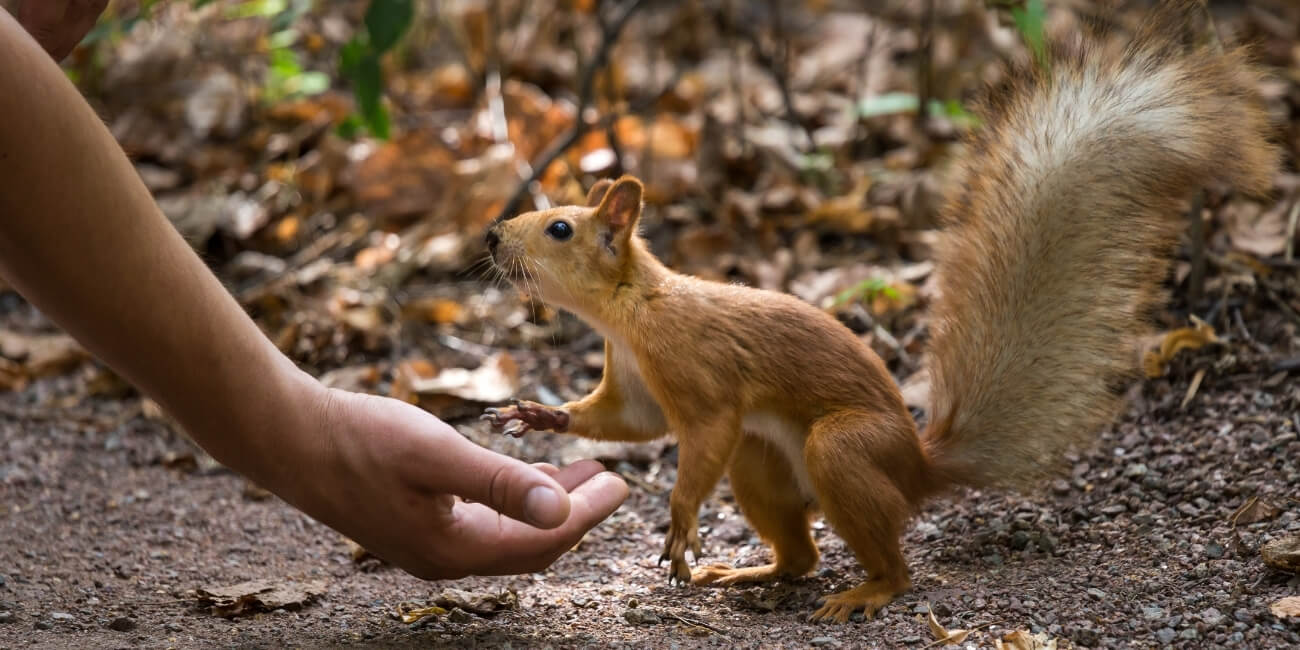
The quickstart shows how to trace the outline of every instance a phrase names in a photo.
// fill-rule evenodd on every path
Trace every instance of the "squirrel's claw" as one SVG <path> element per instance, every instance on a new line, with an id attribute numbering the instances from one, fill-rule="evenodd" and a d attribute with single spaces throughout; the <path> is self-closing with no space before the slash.
<path id="1" fill-rule="evenodd" d="M 493 430 L 515 437 L 520 437 L 531 431 L 548 430 L 558 432 L 565 432 L 569 424 L 569 415 L 567 411 L 532 402 L 511 399 L 511 406 L 486 409 L 480 419 L 489 422 Z"/>

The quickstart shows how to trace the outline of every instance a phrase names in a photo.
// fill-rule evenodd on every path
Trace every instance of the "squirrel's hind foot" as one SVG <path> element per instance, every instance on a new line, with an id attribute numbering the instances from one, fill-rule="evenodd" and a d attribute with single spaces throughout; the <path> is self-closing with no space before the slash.
<path id="1" fill-rule="evenodd" d="M 727 586 L 740 584 L 761 583 L 771 582 L 782 578 L 793 577 L 787 572 L 774 564 L 753 567 L 735 568 L 725 564 L 713 564 L 695 569 L 692 573 L 691 582 L 695 585 L 703 585 L 716 584 L 720 586 Z"/>
<path id="2" fill-rule="evenodd" d="M 893 600 L 896 595 L 908 589 L 911 585 L 891 583 L 883 580 L 875 579 L 866 582 L 852 589 L 826 596 L 820 608 L 810 615 L 809 621 L 828 621 L 838 623 L 845 623 L 855 611 L 862 610 L 865 618 L 871 618 L 875 612 Z"/>

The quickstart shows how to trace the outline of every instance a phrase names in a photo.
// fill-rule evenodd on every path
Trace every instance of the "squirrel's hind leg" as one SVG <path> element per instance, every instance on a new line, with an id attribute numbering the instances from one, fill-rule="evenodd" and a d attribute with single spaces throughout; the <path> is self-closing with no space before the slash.
<path id="1" fill-rule="evenodd" d="M 805 460 L 823 513 L 838 535 L 845 540 L 870 578 L 855 588 L 827 596 L 822 606 L 811 615 L 810 619 L 846 622 L 853 612 L 860 610 L 868 617 L 912 586 L 899 541 L 904 525 L 913 508 L 896 478 L 896 472 L 908 470 L 906 451 L 898 451 L 900 443 L 906 447 L 908 438 L 915 440 L 915 435 L 886 412 L 838 412 L 814 422 L 805 449 Z M 890 468 L 881 467 L 874 458 L 893 458 Z M 918 468 L 922 462 L 918 445 L 915 452 Z"/>
<path id="2" fill-rule="evenodd" d="M 782 578 L 800 577 L 812 570 L 818 562 L 819 553 L 810 533 L 810 502 L 800 489 L 790 464 L 781 451 L 761 437 L 746 435 L 741 440 L 730 464 L 728 474 L 733 492 L 742 513 L 761 538 L 772 546 L 775 562 L 764 566 L 736 568 L 723 564 L 714 564 L 695 569 L 692 573 L 691 583 L 724 585 L 767 582 Z"/>

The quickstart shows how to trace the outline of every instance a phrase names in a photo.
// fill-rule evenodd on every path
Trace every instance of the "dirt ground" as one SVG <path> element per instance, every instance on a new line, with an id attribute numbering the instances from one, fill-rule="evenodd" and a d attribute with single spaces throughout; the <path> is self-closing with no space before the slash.
<path id="1" fill-rule="evenodd" d="M 851 587 L 863 575 L 829 526 L 815 527 L 825 561 L 811 576 L 785 584 L 741 589 L 673 588 L 658 565 L 677 460 L 671 444 L 598 447 L 545 433 L 518 440 L 489 435 L 475 419 L 485 400 L 410 389 L 410 379 L 487 367 L 489 360 L 512 358 L 505 394 L 554 403 L 582 396 L 599 378 L 600 340 L 575 320 L 481 279 L 482 233 L 511 195 L 527 189 L 516 163 L 536 161 L 578 123 L 582 69 L 603 36 L 585 2 L 503 2 L 521 10 L 490 39 L 448 39 L 443 32 L 489 24 L 481 2 L 420 3 L 448 11 L 424 15 L 386 86 L 397 137 L 385 142 L 339 134 L 354 111 L 351 81 L 336 77 L 321 95 L 272 98 L 281 68 L 338 76 L 338 52 L 353 40 L 368 1 L 317 3 L 314 11 L 232 20 L 228 2 L 129 3 L 104 23 L 105 37 L 76 54 L 66 68 L 129 153 L 165 212 L 283 351 L 303 367 L 344 387 L 407 398 L 452 421 L 472 440 L 527 460 L 561 462 L 593 454 L 624 475 L 633 488 L 629 502 L 544 574 L 427 584 L 372 559 L 356 560 L 346 540 L 205 458 L 143 401 L 86 364 L 0 395 L 0 648 L 417 647 L 935 647 L 928 613 L 946 628 L 975 629 L 963 645 L 985 648 L 1013 629 L 1042 633 L 1062 647 L 1300 647 L 1300 618 L 1278 619 L 1269 605 L 1300 593 L 1300 577 L 1266 568 L 1259 549 L 1270 540 L 1300 534 L 1300 294 L 1294 251 L 1300 141 L 1300 11 L 1284 1 L 1212 2 L 1220 32 L 1250 39 L 1274 75 L 1262 87 L 1288 160 L 1271 195 L 1257 199 L 1209 191 L 1202 210 L 1207 274 L 1194 293 L 1192 253 L 1181 248 L 1160 330 L 1186 326 L 1189 313 L 1204 316 L 1228 343 L 1177 357 L 1168 375 L 1136 385 L 1123 418 L 1033 495 L 971 492 L 928 505 L 905 534 L 914 588 L 871 619 L 839 625 L 807 623 L 818 596 Z M 921 2 L 647 3 L 610 55 L 629 86 L 592 105 L 613 128 L 581 138 L 541 179 L 541 191 L 558 202 L 618 167 L 648 180 L 647 235 L 656 253 L 683 272 L 781 290 L 833 311 L 877 351 L 900 382 L 922 367 L 930 296 L 926 288 L 943 167 L 968 116 L 961 103 L 996 62 L 1020 50 L 1020 37 L 985 14 L 943 13 L 922 39 Z M 769 560 L 723 484 L 703 509 L 703 561 L 751 565 Z M 284 588 L 317 585 L 320 595 L 287 609 L 219 617 L 197 594 L 252 580 Z M 426 606 L 453 587 L 479 596 L 507 593 L 514 606 L 488 616 L 459 610 L 408 625 L 399 612 Z M 0 291 L 0 332 L 48 335 L 55 329 L 9 292 Z M 268 54 L 284 17 L 303 43 Z M 926 108 L 925 119 L 871 102 L 902 97 Z M 811 127 L 831 143 L 813 153 L 795 145 Z M 854 10 L 763 12 L 800 5 L 854 4 Z M 498 48 L 505 79 L 494 91 L 485 82 Z M 741 8 L 702 19 L 690 13 L 710 5 Z M 915 93 L 922 69 L 934 71 L 933 89 Z M 1 350 L 0 370 L 29 362 Z"/>
<path id="2" fill-rule="evenodd" d="M 49 381 L 3 400 L 0 438 L 0 647 L 418 647 L 737 646 L 926 647 L 932 638 L 924 618 L 927 604 L 948 628 L 981 628 L 968 640 L 987 647 L 997 635 L 1018 628 L 1042 631 L 1076 647 L 1154 646 L 1282 648 L 1300 644 L 1300 625 L 1281 623 L 1268 612 L 1269 603 L 1300 592 L 1300 578 L 1269 571 L 1256 549 L 1273 536 L 1300 531 L 1300 439 L 1296 438 L 1300 396 L 1293 382 L 1262 390 L 1247 361 L 1207 379 L 1186 411 L 1179 409 L 1187 379 L 1149 383 L 1136 397 L 1133 408 L 1091 453 L 1073 460 L 1072 468 L 1034 497 L 974 493 L 928 507 L 905 537 L 916 586 L 872 620 L 833 625 L 804 622 L 819 594 L 852 585 L 859 571 L 834 532 L 818 524 L 817 536 L 826 559 L 814 576 L 787 584 L 747 589 L 673 589 L 655 563 L 662 541 L 673 458 L 643 449 L 617 466 L 635 481 L 627 504 L 545 574 L 430 585 L 370 560 L 356 564 L 341 537 L 273 498 L 265 498 L 236 475 L 194 458 L 189 443 L 122 402 L 94 402 L 61 412 L 31 407 L 43 391 L 58 392 Z M 257 578 L 286 583 L 323 580 L 326 593 L 299 609 L 226 619 L 198 606 L 193 591 Z M 704 511 L 705 560 L 753 564 L 766 556 L 723 488 Z M 490 617 L 456 616 L 408 625 L 397 619 L 398 607 L 427 605 L 443 588 L 454 587 L 477 593 L 517 592 L 519 609 Z M 1233 513 L 1252 496 L 1277 507 L 1265 521 L 1232 527 Z M 532 452 L 556 461 L 574 450 L 557 435 L 536 437 Z M 514 442 L 481 438 L 504 448 Z"/>

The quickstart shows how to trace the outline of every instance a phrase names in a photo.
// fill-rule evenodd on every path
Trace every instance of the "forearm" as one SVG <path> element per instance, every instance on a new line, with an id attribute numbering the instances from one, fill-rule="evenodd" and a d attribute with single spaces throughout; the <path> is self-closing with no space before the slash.
<path id="1" fill-rule="evenodd" d="M 273 454 L 277 444 L 271 437 L 289 396 L 299 394 L 308 380 L 274 348 L 168 222 L 107 129 L 48 56 L 6 12 L 0 11 L 0 200 L 0 272 L 23 295 L 100 358 L 162 404 L 208 451 L 241 471 L 260 473 L 259 459 L 247 457 L 250 450 Z"/>

